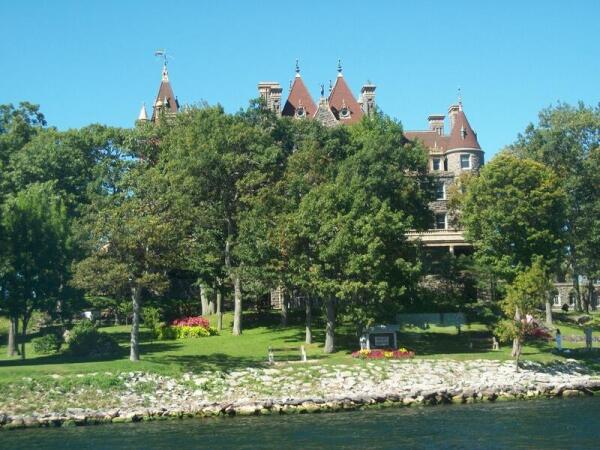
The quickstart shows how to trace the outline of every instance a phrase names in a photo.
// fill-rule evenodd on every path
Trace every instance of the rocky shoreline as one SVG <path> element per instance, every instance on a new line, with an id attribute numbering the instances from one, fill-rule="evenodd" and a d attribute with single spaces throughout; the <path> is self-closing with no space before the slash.
<path id="1" fill-rule="evenodd" d="M 514 372 L 514 363 L 485 360 L 469 361 L 439 360 L 413 360 L 409 361 L 367 361 L 352 365 L 289 365 L 264 368 L 249 368 L 237 371 L 189 373 L 176 377 L 140 372 L 76 375 L 74 380 L 56 375 L 51 376 L 55 387 L 39 386 L 32 380 L 27 380 L 32 390 L 30 399 L 4 396 L 4 403 L 0 402 L 0 429 L 89 425 L 93 424 L 133 422 L 171 418 L 262 415 L 331 412 L 375 407 L 453 404 L 553 397 L 568 397 L 592 395 L 600 390 L 600 376 L 573 360 L 544 365 L 527 361 L 519 372 Z M 86 377 L 110 381 L 116 388 L 102 389 L 92 387 Z M 94 395 L 105 400 L 100 407 L 74 407 Z M 60 406 L 54 399 L 61 397 Z M 77 386 L 77 379 L 83 383 Z"/>

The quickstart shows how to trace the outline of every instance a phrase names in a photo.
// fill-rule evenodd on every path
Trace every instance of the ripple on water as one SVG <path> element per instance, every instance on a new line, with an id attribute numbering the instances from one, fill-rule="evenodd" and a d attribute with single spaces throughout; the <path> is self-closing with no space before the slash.
<path id="1" fill-rule="evenodd" d="M 555 399 L 453 406 L 445 406 L 356 411 L 343 413 L 202 419 L 193 419 L 73 428 L 17 430 L 0 432 L 0 448 L 15 449 L 150 449 L 175 448 L 179 450 L 203 448 L 216 449 L 280 449 L 284 448 L 325 449 L 337 448 L 384 449 L 408 448 L 413 449 L 498 449 L 503 448 L 526 449 L 586 449 L 597 448 L 600 441 L 600 429 L 597 425 L 597 419 L 600 415 L 600 398 Z"/>

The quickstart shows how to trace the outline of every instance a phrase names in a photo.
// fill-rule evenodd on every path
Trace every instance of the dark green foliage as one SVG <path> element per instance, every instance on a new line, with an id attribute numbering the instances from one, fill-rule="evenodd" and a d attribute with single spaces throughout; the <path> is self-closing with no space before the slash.
<path id="1" fill-rule="evenodd" d="M 100 332 L 92 322 L 84 320 L 73 327 L 70 331 L 68 342 L 68 348 L 70 353 L 75 356 L 82 357 L 101 357 L 114 355 L 119 353 L 120 348 L 117 342 L 111 335 Z"/>
<path id="2" fill-rule="evenodd" d="M 31 343 L 35 352 L 39 354 L 51 354 L 59 352 L 62 345 L 62 339 L 54 333 L 51 333 L 46 335 L 32 339 Z"/>

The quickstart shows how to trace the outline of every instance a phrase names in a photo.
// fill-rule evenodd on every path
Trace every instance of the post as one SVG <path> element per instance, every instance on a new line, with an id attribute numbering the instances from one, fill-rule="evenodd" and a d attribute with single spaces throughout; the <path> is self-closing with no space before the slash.
<path id="1" fill-rule="evenodd" d="M 301 360 L 304 362 L 308 361 L 307 360 L 307 355 L 305 349 L 306 348 L 302 345 L 300 348 L 301 352 Z"/>
<path id="2" fill-rule="evenodd" d="M 268 363 L 270 364 L 274 364 L 274 354 L 272 350 L 271 346 L 269 346 L 268 351 Z"/>

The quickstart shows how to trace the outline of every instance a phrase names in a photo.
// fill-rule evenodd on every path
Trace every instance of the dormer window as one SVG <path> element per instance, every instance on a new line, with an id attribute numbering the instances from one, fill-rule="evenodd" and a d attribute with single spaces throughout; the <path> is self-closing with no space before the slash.
<path id="1" fill-rule="evenodd" d="M 350 114 L 351 115 L 349 110 L 347 107 L 343 107 L 340 111 L 340 118 L 345 119 L 346 119 L 350 118 Z"/>
<path id="2" fill-rule="evenodd" d="M 433 171 L 437 171 L 441 170 L 441 159 L 439 158 L 433 158 L 432 161 L 432 167 Z"/>

